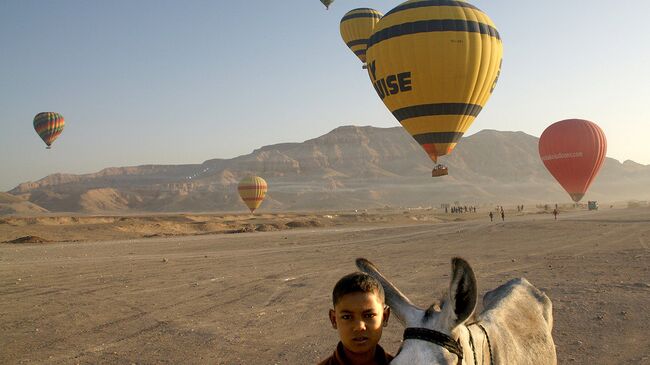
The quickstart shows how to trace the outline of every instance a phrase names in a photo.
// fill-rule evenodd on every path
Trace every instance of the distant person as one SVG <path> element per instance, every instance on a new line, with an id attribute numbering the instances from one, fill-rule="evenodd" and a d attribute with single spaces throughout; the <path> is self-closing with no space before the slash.
<path id="1" fill-rule="evenodd" d="M 501 216 L 503 222 L 505 220 L 505 216 L 503 208 L 501 211 Z"/>
<path id="2" fill-rule="evenodd" d="M 553 211 L 554 219 L 557 220 L 557 217 L 559 213 L 557 209 L 554 209 Z"/>
<path id="3" fill-rule="evenodd" d="M 378 343 L 381 337 L 383 328 L 387 325 L 390 314 L 390 308 L 385 305 L 385 298 L 384 291 L 380 283 L 370 275 L 360 272 L 356 272 L 342 277 L 336 284 L 333 290 L 332 297 L 334 309 L 330 309 L 329 316 L 332 327 L 338 331 L 340 340 L 333 355 L 319 363 L 319 365 L 358 365 L 363 364 L 388 365 L 393 356 L 385 352 Z"/>
<path id="4" fill-rule="evenodd" d="M 493 215 L 494 217 L 492 210 L 491 212 L 490 210 L 489 215 L 491 222 L 493 221 Z"/>
<path id="5" fill-rule="evenodd" d="M 446 215 L 448 212 L 448 208 L 449 207 L 445 206 L 445 211 Z"/>

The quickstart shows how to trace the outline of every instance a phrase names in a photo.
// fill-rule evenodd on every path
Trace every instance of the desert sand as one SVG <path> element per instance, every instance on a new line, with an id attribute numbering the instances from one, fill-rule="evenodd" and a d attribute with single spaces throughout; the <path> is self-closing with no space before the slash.
<path id="1" fill-rule="evenodd" d="M 451 257 L 462 256 L 473 265 L 481 294 L 514 277 L 524 277 L 548 294 L 554 304 L 554 334 L 559 364 L 650 364 L 650 337 L 646 333 L 650 320 L 650 207 L 633 208 L 562 212 L 556 222 L 550 214 L 506 214 L 506 221 L 490 222 L 484 209 L 475 215 L 446 215 L 424 210 L 373 212 L 264 214 L 254 217 L 247 215 L 180 215 L 101 217 L 44 216 L 0 219 L 0 242 L 33 234 L 50 243 L 0 243 L 0 363 L 5 364 L 162 364 L 313 364 L 330 354 L 338 339 L 327 318 L 332 286 L 342 275 L 355 271 L 354 258 L 368 257 L 414 302 L 424 307 L 440 296 L 448 285 Z M 394 318 L 385 330 L 382 344 L 391 353 L 398 349 L 403 328 Z"/>

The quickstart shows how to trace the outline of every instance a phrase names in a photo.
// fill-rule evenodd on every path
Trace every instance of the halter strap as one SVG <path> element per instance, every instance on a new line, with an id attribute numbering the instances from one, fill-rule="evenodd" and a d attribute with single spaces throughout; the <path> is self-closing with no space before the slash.
<path id="1" fill-rule="evenodd" d="M 430 342 L 439 345 L 457 356 L 459 360 L 459 364 L 463 364 L 463 351 L 460 342 L 441 332 L 425 328 L 409 327 L 405 329 L 403 337 L 404 340 L 411 339 L 416 339 Z M 472 334 L 468 326 L 476 325 L 481 329 L 485 336 L 487 341 L 490 359 L 490 365 L 494 365 L 492 350 L 490 340 L 486 330 L 483 325 L 477 322 L 474 322 L 466 325 L 469 335 L 469 342 L 473 355 L 475 364 L 478 364 L 477 356 Z"/>
<path id="2" fill-rule="evenodd" d="M 472 334 L 470 328 L 469 330 L 469 326 L 475 325 L 479 327 L 482 331 L 484 334 L 487 341 L 489 353 L 490 363 L 490 365 L 494 365 L 495 364 L 493 358 L 492 350 L 490 340 L 486 330 L 482 324 L 481 324 L 477 321 L 473 322 L 465 325 L 468 331 L 469 335 L 469 339 L 470 343 L 473 353 L 475 365 L 478 365 L 477 356 L 474 345 Z"/>
<path id="3" fill-rule="evenodd" d="M 468 326 L 465 326 L 468 332 L 469 338 L 469 343 L 473 354 L 474 360 L 474 364 L 477 365 L 478 365 L 477 356 L 475 349 L 475 347 L 472 334 L 471 331 Z"/>
<path id="4" fill-rule="evenodd" d="M 477 325 L 483 332 L 484 333 L 487 340 L 488 347 L 490 356 L 490 365 L 494 365 L 494 363 L 491 345 L 489 337 L 485 328 L 479 323 L 477 323 Z"/>
<path id="5" fill-rule="evenodd" d="M 427 341 L 436 344 L 457 355 L 457 356 L 462 364 L 463 352 L 460 343 L 449 336 L 443 333 L 433 330 L 425 328 L 409 327 L 405 329 L 403 339 L 415 339 Z"/>

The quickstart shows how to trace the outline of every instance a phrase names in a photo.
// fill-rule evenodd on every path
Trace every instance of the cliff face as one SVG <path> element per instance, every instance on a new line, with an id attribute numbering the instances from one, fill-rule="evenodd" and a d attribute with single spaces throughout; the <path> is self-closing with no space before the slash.
<path id="1" fill-rule="evenodd" d="M 429 176 L 433 163 L 402 127 L 386 128 L 343 126 L 319 137 L 300 143 L 285 143 L 262 147 L 249 154 L 230 159 L 215 159 L 192 165 L 151 165 L 132 167 L 108 168 L 97 173 L 81 175 L 53 174 L 38 181 L 21 184 L 9 192 L 51 211 L 88 212 L 154 211 L 199 211 L 246 210 L 237 195 L 236 184 L 245 175 L 254 174 L 264 177 L 270 185 L 268 196 L 260 209 L 346 209 L 394 205 L 425 206 L 457 201 L 472 203 L 498 203 L 567 202 L 569 198 L 546 170 L 539 158 L 537 150 L 538 138 L 519 132 L 505 132 L 485 130 L 462 140 L 450 156 L 440 159 L 450 167 L 450 176 L 434 179 Z M 609 201 L 635 199 L 650 200 L 650 167 L 627 161 L 623 163 L 608 158 L 595 182 L 585 198 Z"/>

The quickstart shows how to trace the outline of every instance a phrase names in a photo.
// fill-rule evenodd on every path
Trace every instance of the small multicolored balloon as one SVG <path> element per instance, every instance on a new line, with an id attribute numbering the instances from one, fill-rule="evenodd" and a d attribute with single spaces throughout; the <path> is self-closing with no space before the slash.
<path id="1" fill-rule="evenodd" d="M 320 0 L 323 5 L 325 5 L 326 9 L 329 9 L 329 6 L 335 1 L 333 0 Z"/>
<path id="2" fill-rule="evenodd" d="M 33 120 L 33 125 L 35 130 L 48 147 L 45 148 L 50 149 L 52 144 L 63 131 L 65 124 L 64 118 L 61 114 L 54 112 L 41 112 L 36 115 Z"/>

